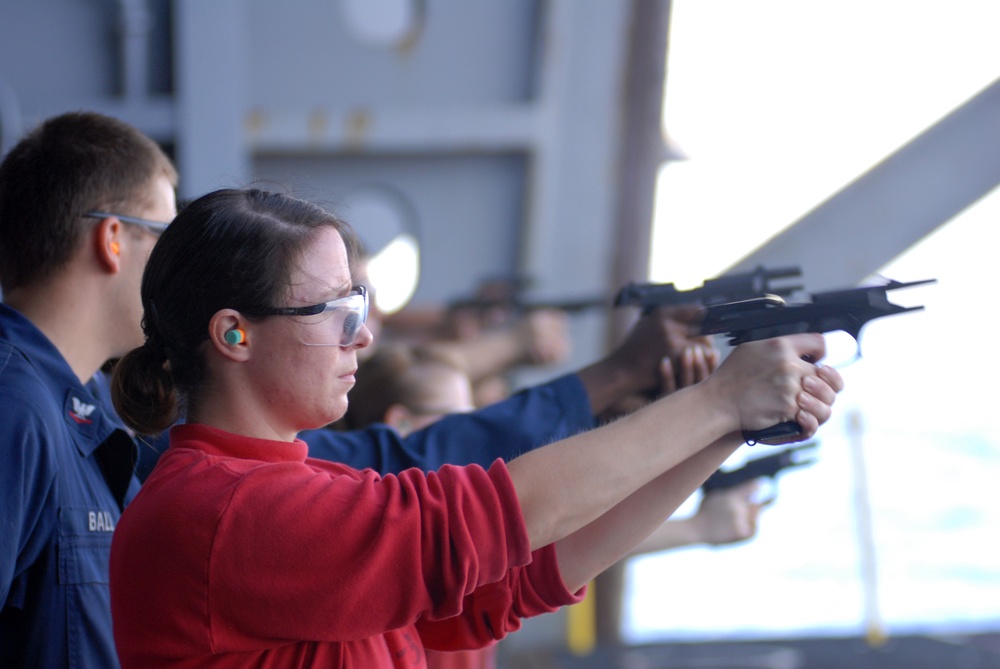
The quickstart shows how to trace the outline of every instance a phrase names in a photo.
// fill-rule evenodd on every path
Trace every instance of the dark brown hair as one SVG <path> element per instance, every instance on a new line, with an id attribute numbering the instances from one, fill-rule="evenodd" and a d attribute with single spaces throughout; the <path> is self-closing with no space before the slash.
<path id="1" fill-rule="evenodd" d="M 8 154 L 0 165 L 0 286 L 8 291 L 44 280 L 60 270 L 73 254 L 91 219 L 83 219 L 83 214 L 97 210 L 136 216 L 144 206 L 152 204 L 151 184 L 162 174 L 176 187 L 177 173 L 169 158 L 154 141 L 133 127 L 117 119 L 90 112 L 74 112 L 51 118 L 26 135 Z"/>
<path id="2" fill-rule="evenodd" d="M 141 434 L 157 434 L 176 422 L 182 409 L 182 401 L 196 401 L 208 378 L 203 344 L 208 340 L 208 323 L 214 314 L 225 307 L 237 310 L 247 316 L 261 308 L 278 305 L 288 290 L 288 282 L 296 261 L 320 227 L 334 227 L 344 240 L 352 265 L 356 256 L 356 240 L 348 225 L 337 217 L 308 202 L 279 193 L 234 189 L 211 192 L 186 206 L 159 239 L 150 256 L 142 281 L 143 329 L 147 342 L 121 359 L 114 368 L 111 393 L 116 410 L 125 423 Z"/>

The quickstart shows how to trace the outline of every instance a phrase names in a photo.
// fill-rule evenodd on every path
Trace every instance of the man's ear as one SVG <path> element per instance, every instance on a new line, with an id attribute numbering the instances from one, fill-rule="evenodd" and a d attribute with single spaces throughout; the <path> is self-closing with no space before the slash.
<path id="1" fill-rule="evenodd" d="M 225 358 L 235 361 L 244 361 L 249 359 L 251 351 L 250 346 L 251 338 L 248 332 L 250 324 L 238 311 L 226 308 L 216 312 L 209 321 L 209 339 L 214 350 Z"/>
<path id="2" fill-rule="evenodd" d="M 107 217 L 100 220 L 96 226 L 92 229 L 91 236 L 92 247 L 98 264 L 106 271 L 113 274 L 121 270 L 121 240 L 124 234 L 124 226 L 116 217 Z"/>

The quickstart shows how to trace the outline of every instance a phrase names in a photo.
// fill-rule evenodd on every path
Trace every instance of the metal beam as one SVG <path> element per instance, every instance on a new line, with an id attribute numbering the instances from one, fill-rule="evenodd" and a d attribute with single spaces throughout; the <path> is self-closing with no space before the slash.
<path id="1" fill-rule="evenodd" d="M 616 230 L 611 286 L 618 287 L 632 281 L 644 280 L 648 275 L 654 201 L 657 171 L 666 153 L 662 124 L 670 0 L 634 0 L 630 5 L 627 60 L 622 64 L 625 70 L 620 145 L 613 226 Z M 596 578 L 594 631 L 598 643 L 610 645 L 623 643 L 620 631 L 625 600 L 626 565 L 618 562 Z M 609 349 L 622 340 L 637 317 L 636 310 L 618 309 L 610 313 L 607 344 Z"/>
<path id="2" fill-rule="evenodd" d="M 458 106 L 359 107 L 327 108 L 315 110 L 277 110 L 257 108 L 251 111 L 246 123 L 248 144 L 254 153 L 293 153 L 326 154 L 377 153 L 502 152 L 530 150 L 538 140 L 537 108 L 531 103 L 470 107 Z"/>
<path id="3" fill-rule="evenodd" d="M 24 120 L 24 132 L 45 119 L 64 113 L 69 109 L 84 109 L 120 119 L 134 126 L 158 142 L 167 144 L 175 142 L 176 124 L 175 100 L 168 95 L 148 95 L 142 101 L 126 100 L 119 96 L 81 97 L 76 98 L 70 103 L 63 101 L 44 102 L 23 108 L 21 116 Z"/>
<path id="4" fill-rule="evenodd" d="M 729 269 L 733 272 L 745 271 L 762 264 L 768 266 L 800 265 L 803 270 L 803 283 L 812 292 L 851 286 L 864 280 L 1000 184 L 1000 78 L 918 136 Z"/>
<path id="5" fill-rule="evenodd" d="M 220 0 L 205 2 L 198 0 L 176 0 L 174 7 L 175 35 L 174 65 L 176 85 L 177 163 L 181 177 L 180 191 L 182 197 L 196 196 L 213 189 L 248 183 L 251 175 L 250 156 L 245 139 L 243 126 L 249 80 L 249 53 L 244 2 L 240 0 Z"/>
<path id="6" fill-rule="evenodd" d="M 620 164 L 617 184 L 614 225 L 617 230 L 611 286 L 616 288 L 633 281 L 646 281 L 648 276 L 657 172 L 668 154 L 668 146 L 663 131 L 663 110 L 671 0 L 635 0 L 632 4 L 629 31 L 621 130 Z M 614 310 L 609 329 L 609 347 L 620 342 L 637 317 L 633 310 Z"/>

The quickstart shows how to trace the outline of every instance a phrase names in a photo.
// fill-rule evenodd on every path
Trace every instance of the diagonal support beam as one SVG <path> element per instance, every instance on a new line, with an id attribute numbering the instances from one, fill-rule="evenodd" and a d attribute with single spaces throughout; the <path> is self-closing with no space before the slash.
<path id="1" fill-rule="evenodd" d="M 813 292 L 855 285 L 897 257 L 1000 184 L 1000 78 L 783 231 L 730 268 L 731 272 L 747 271 L 757 266 L 802 266 L 804 285 Z"/>

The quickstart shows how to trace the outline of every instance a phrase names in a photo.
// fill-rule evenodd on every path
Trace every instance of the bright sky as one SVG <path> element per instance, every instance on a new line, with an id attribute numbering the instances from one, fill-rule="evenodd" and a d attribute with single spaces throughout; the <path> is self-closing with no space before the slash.
<path id="1" fill-rule="evenodd" d="M 673 3 L 664 127 L 691 159 L 669 165 L 662 173 L 651 263 L 652 279 L 693 285 L 725 268 L 882 159 L 919 132 L 1000 76 L 1000 41 L 993 35 L 1000 6 L 979 0 L 958 0 L 945 4 L 923 0 L 847 0 L 833 4 L 779 0 L 749 3 L 738 0 L 681 0 Z"/>
<path id="2" fill-rule="evenodd" d="M 991 557 L 1000 515 L 992 493 L 1000 474 L 1000 427 L 994 417 L 1000 364 L 985 343 L 1000 322 L 988 270 L 996 260 L 1000 194 L 995 191 L 883 270 L 883 275 L 901 280 L 938 278 L 939 284 L 891 294 L 895 302 L 926 305 L 926 311 L 872 322 L 863 336 L 865 358 L 844 372 L 849 387 L 838 400 L 837 415 L 821 433 L 820 464 L 781 478 L 778 502 L 763 516 L 759 537 L 745 546 L 666 553 L 634 562 L 625 634 L 632 639 L 862 630 L 874 616 L 892 630 L 952 627 L 1000 629 L 1000 565 Z M 665 128 L 691 159 L 668 165 L 661 174 L 650 278 L 692 286 L 720 272 L 1000 76 L 1000 41 L 995 36 L 1000 4 L 975 0 L 846 0 L 834 4 L 781 0 L 674 0 L 665 112 Z M 865 424 L 864 447 L 877 557 L 877 586 L 865 590 L 860 576 L 854 473 L 844 419 L 857 410 Z"/>

